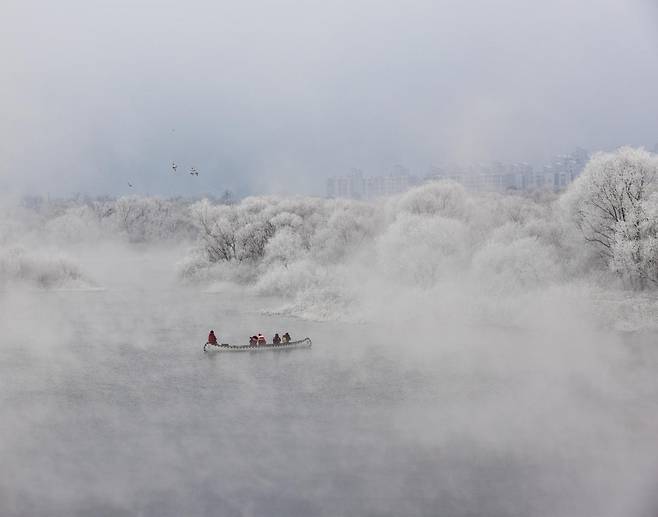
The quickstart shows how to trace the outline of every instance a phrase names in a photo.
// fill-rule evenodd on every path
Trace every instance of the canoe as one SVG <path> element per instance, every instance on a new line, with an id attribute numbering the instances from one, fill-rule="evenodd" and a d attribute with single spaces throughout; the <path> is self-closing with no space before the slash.
<path id="1" fill-rule="evenodd" d="M 274 344 L 270 343 L 263 345 L 232 345 L 223 343 L 217 345 L 213 345 L 209 343 L 204 344 L 203 350 L 207 352 L 211 350 L 221 352 L 255 352 L 269 350 L 283 350 L 299 348 L 309 348 L 312 346 L 312 342 L 310 338 L 307 337 L 301 340 L 293 341 L 286 343 Z"/>

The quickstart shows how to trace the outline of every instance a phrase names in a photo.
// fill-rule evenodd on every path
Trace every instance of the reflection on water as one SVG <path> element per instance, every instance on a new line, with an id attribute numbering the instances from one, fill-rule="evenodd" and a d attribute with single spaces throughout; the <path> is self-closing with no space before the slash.
<path id="1" fill-rule="evenodd" d="M 5 334 L 0 351 L 0 451 L 3 468 L 0 477 L 1 515 L 131 515 L 154 516 L 209 515 L 243 516 L 374 515 L 520 516 L 541 515 L 654 515 L 649 478 L 656 457 L 657 405 L 656 357 L 645 344 L 627 348 L 613 340 L 596 355 L 566 357 L 545 347 L 543 337 L 482 329 L 423 344 L 391 342 L 368 326 L 315 323 L 261 315 L 259 308 L 266 302 L 234 294 L 212 295 L 180 290 L 134 291 L 128 289 L 95 293 L 49 293 L 5 294 L 1 301 Z M 251 354 L 202 353 L 207 329 L 214 328 L 222 341 L 241 342 L 255 332 L 291 331 L 293 337 L 312 336 L 313 349 Z"/>

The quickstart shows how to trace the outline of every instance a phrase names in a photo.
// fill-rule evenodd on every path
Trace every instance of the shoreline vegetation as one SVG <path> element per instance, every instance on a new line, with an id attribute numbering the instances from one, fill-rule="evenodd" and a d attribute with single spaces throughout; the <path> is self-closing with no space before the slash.
<path id="1" fill-rule="evenodd" d="M 195 201 L 134 196 L 111 199 L 75 199 L 3 205 L 0 215 L 0 288 L 98 290 L 104 287 L 78 252 L 116 245 L 131 253 L 158 254 L 162 249 L 177 250 L 177 259 L 162 265 L 176 282 L 208 292 L 223 291 L 232 285 L 257 296 L 278 298 L 281 304 L 271 311 L 312 320 L 367 320 L 388 312 L 412 321 L 416 315 L 433 313 L 442 317 L 507 324 L 541 320 L 541 311 L 557 315 L 572 306 L 612 328 L 627 330 L 658 329 L 658 262 L 658 155 L 627 147 L 612 153 L 596 153 L 570 188 L 559 196 L 548 191 L 527 194 L 473 193 L 450 181 L 431 182 L 396 196 L 369 201 L 271 196 L 249 197 L 235 203 L 220 199 Z"/>

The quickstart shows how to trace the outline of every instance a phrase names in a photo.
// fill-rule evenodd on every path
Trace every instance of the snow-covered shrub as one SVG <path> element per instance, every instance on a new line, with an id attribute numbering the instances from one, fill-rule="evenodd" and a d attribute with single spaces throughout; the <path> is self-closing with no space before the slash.
<path id="1" fill-rule="evenodd" d="M 163 199 L 156 197 L 129 196 L 116 199 L 104 198 L 98 199 L 78 198 L 67 200 L 40 201 L 33 211 L 24 209 L 30 216 L 31 220 L 28 226 L 39 240 L 54 243 L 72 243 L 95 242 L 101 239 L 124 239 L 134 243 L 159 243 L 174 240 L 188 240 L 196 236 L 196 231 L 190 219 L 188 202 L 177 199 Z"/>
<path id="2" fill-rule="evenodd" d="M 300 226 L 292 227 L 293 226 L 285 227 L 286 226 L 277 228 L 275 235 L 268 240 L 265 247 L 264 264 L 281 264 L 285 266 L 297 260 L 307 252 L 303 241 L 303 237 L 295 231 Z"/>
<path id="3" fill-rule="evenodd" d="M 251 263 L 233 261 L 229 262 L 225 261 L 212 263 L 207 260 L 207 256 L 199 252 L 199 250 L 195 250 L 177 263 L 177 272 L 179 279 L 185 282 L 194 283 L 199 283 L 226 282 L 240 284 L 247 284 L 255 282 L 258 277 L 258 271 L 255 265 Z"/>
<path id="4" fill-rule="evenodd" d="M 0 218 L 0 246 L 9 246 L 13 243 L 19 240 L 19 238 L 27 233 L 27 230 L 24 224 L 14 219 L 6 218 Z"/>
<path id="5" fill-rule="evenodd" d="M 308 319 L 321 321 L 342 320 L 359 320 L 358 311 L 359 291 L 359 286 L 353 281 L 351 269 L 340 266 L 333 266 L 329 269 L 307 261 L 303 261 L 288 268 L 284 271 L 280 270 L 273 275 L 268 274 L 256 285 L 257 293 L 279 296 L 282 303 L 278 312 Z"/>
<path id="6" fill-rule="evenodd" d="M 261 273 L 254 287 L 255 292 L 260 294 L 284 297 L 289 300 L 300 292 L 306 291 L 323 283 L 326 279 L 328 275 L 327 269 L 309 260 L 301 260 L 287 265 L 282 264 L 269 266 Z"/>
<path id="7" fill-rule="evenodd" d="M 510 242 L 491 241 L 474 255 L 472 263 L 474 276 L 483 285 L 496 290 L 507 291 L 512 291 L 522 288 L 526 289 L 543 286 L 560 278 L 560 272 L 559 261 L 550 248 L 541 244 L 537 238 L 529 237 L 524 237 Z"/>
<path id="8" fill-rule="evenodd" d="M 193 225 L 189 218 L 186 204 L 173 200 L 167 200 L 156 197 L 129 196 L 120 198 L 113 203 L 106 215 L 120 234 L 125 235 L 130 242 L 152 242 L 165 241 L 172 238 L 178 239 L 182 238 L 187 239 L 193 235 Z"/>
<path id="9" fill-rule="evenodd" d="M 211 263 L 208 261 L 207 256 L 198 249 L 196 249 L 191 251 L 189 255 L 180 260 L 176 265 L 178 275 L 181 280 L 193 282 L 200 281 L 207 279 L 210 274 Z"/>
<path id="10" fill-rule="evenodd" d="M 450 181 L 437 181 L 421 186 L 412 189 L 400 197 L 396 208 L 401 211 L 419 215 L 439 215 L 443 217 L 466 220 L 469 216 L 469 204 L 467 195 L 465 189 L 457 183 Z"/>
<path id="11" fill-rule="evenodd" d="M 45 230 L 48 237 L 51 241 L 65 243 L 74 243 L 96 241 L 101 237 L 101 227 L 100 220 L 93 208 L 88 205 L 75 205 L 67 208 L 64 213 L 48 221 L 45 226 Z"/>
<path id="12" fill-rule="evenodd" d="M 358 321 L 359 317 L 355 309 L 355 300 L 354 293 L 341 289 L 341 286 L 332 284 L 327 284 L 320 286 L 314 286 L 301 292 L 296 298 L 294 303 L 284 308 L 282 312 L 304 318 L 319 321 L 347 320 Z"/>
<path id="13" fill-rule="evenodd" d="M 316 232 L 311 241 L 311 251 L 318 260 L 324 263 L 331 263 L 341 260 L 373 239 L 379 230 L 381 221 L 381 216 L 373 205 L 359 202 L 332 201 L 328 202 L 329 216 L 326 224 Z"/>
<path id="14" fill-rule="evenodd" d="M 427 287 L 432 286 L 441 276 L 454 274 L 461 269 L 467 256 L 466 242 L 467 226 L 459 220 L 440 217 L 431 217 L 406 213 L 402 213 L 377 240 L 379 264 L 389 280 Z"/>
<path id="15" fill-rule="evenodd" d="M 89 287 L 94 284 L 83 275 L 77 265 L 62 257 L 45 256 L 37 252 L 31 252 L 19 247 L 14 247 L 0 252 L 0 286 L 5 286 L 9 284 L 22 283 L 32 286 L 46 289 L 60 287 Z"/>

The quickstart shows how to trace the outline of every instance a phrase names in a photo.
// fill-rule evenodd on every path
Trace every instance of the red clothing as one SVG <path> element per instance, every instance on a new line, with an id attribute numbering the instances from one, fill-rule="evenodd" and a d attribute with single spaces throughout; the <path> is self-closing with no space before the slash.
<path id="1" fill-rule="evenodd" d="M 217 344 L 217 340 L 215 334 L 212 332 L 211 332 L 208 337 L 208 343 L 213 344 Z"/>

